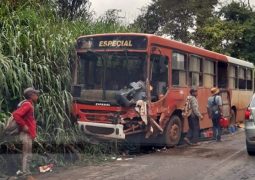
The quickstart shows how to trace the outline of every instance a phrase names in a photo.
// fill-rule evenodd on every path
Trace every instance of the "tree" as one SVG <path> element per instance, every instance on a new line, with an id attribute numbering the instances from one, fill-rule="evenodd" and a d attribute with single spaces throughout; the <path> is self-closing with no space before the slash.
<path id="1" fill-rule="evenodd" d="M 121 10 L 117 9 L 108 9 L 100 18 L 99 16 L 99 20 L 106 23 L 107 24 L 112 24 L 121 23 L 121 19 L 122 17 L 120 16 Z"/>
<path id="2" fill-rule="evenodd" d="M 255 62 L 255 47 L 253 44 L 255 41 L 255 13 L 251 7 L 243 2 L 232 2 L 224 6 L 220 10 L 213 18 L 208 19 L 202 27 L 198 27 L 195 33 L 193 38 L 197 44 L 207 49 L 227 54 L 231 56 Z"/>
<path id="3" fill-rule="evenodd" d="M 156 3 L 152 3 L 150 6 L 146 7 L 145 7 L 141 10 L 142 14 L 138 16 L 133 25 L 134 25 L 140 28 L 142 32 L 152 34 L 156 33 L 159 29 L 159 27 L 163 24 L 164 18 L 161 16 L 159 8 L 160 8 Z"/>
<path id="4" fill-rule="evenodd" d="M 172 1 L 164 0 L 153 0 L 151 4 L 146 8 L 142 10 L 142 14 L 137 18 L 134 24 L 141 29 L 142 32 L 149 33 L 161 34 L 169 35 L 171 38 L 185 42 L 192 42 L 198 46 L 206 48 L 206 49 L 229 55 L 235 57 L 255 62 L 255 46 L 253 45 L 255 41 L 255 11 L 251 8 L 249 0 L 245 0 L 233 1 L 220 7 L 214 8 L 218 4 L 218 0 L 170 0 Z"/>
<path id="5" fill-rule="evenodd" d="M 83 19 L 87 19 L 87 18 L 91 17 L 91 14 L 89 10 L 90 6 L 90 4 L 89 0 L 57 0 L 56 2 L 57 10 L 58 14 L 62 17 L 66 19 L 73 20 L 81 18 Z"/>
<path id="6" fill-rule="evenodd" d="M 215 51 L 220 53 L 224 53 L 230 55 L 230 51 L 231 49 L 230 45 L 232 44 L 233 40 L 240 38 L 242 35 L 242 27 L 238 26 L 236 22 L 223 22 L 220 18 L 214 17 L 216 18 L 212 18 L 206 22 L 206 24 L 202 27 L 197 28 L 196 32 L 193 33 L 193 38 L 197 46 L 201 46 L 209 50 Z"/>
<path id="7" fill-rule="evenodd" d="M 212 16 L 212 14 L 214 7 L 218 2 L 218 0 L 170 0 L 172 1 L 164 0 L 153 0 L 151 4 L 146 8 L 148 9 L 143 9 L 143 13 L 137 18 L 134 24 L 139 26 L 143 32 L 147 33 L 151 33 L 166 34 L 172 36 L 174 39 L 183 41 L 184 42 L 189 42 L 191 39 L 191 31 L 195 29 L 198 26 L 202 26 L 206 19 Z"/>

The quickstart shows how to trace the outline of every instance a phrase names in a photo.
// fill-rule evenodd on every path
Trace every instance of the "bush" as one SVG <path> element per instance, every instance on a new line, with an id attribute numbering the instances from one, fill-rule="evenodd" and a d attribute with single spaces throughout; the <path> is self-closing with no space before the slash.
<path id="1" fill-rule="evenodd" d="M 0 6 L 0 82 L 2 82 L 0 89 L 0 127 L 2 127 L 8 117 L 8 113 L 14 110 L 18 102 L 22 100 L 22 93 L 24 88 L 31 86 L 41 90 L 42 94 L 36 107 L 36 117 L 38 125 L 38 135 L 35 144 L 35 152 L 42 153 L 46 151 L 59 152 L 64 153 L 71 146 L 80 150 L 88 150 L 88 148 L 78 148 L 89 146 L 85 136 L 78 131 L 77 127 L 71 122 L 70 116 L 72 97 L 69 92 L 71 81 L 71 65 L 75 59 L 74 43 L 76 38 L 81 35 L 111 32 L 126 32 L 135 30 L 122 25 L 116 21 L 109 21 L 104 18 L 94 21 L 75 20 L 71 21 L 57 16 L 55 10 L 48 5 L 40 6 L 32 1 L 28 1 L 28 3 L 23 4 L 19 7 L 11 8 L 10 4 L 4 2 Z M 10 145 L 2 142 L 1 147 L 5 147 Z M 4 167 L 4 163 L 0 165 Z"/>

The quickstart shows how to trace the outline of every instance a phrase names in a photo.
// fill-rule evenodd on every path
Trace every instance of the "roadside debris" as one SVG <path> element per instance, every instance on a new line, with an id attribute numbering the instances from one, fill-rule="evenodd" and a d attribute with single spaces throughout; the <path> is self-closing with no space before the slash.
<path id="1" fill-rule="evenodd" d="M 20 170 L 19 169 L 16 173 L 17 176 L 22 175 L 22 171 Z"/>
<path id="2" fill-rule="evenodd" d="M 162 148 L 163 151 L 167 151 L 167 148 L 165 147 Z"/>
<path id="3" fill-rule="evenodd" d="M 40 166 L 39 168 L 39 172 L 42 173 L 44 173 L 50 171 L 48 172 L 52 172 L 53 166 L 55 165 L 51 164 L 47 164 L 49 165 Z"/>
<path id="4" fill-rule="evenodd" d="M 209 130 L 205 130 L 201 132 L 200 137 L 203 138 L 212 138 L 213 136 L 213 130 L 211 129 L 207 129 Z"/>

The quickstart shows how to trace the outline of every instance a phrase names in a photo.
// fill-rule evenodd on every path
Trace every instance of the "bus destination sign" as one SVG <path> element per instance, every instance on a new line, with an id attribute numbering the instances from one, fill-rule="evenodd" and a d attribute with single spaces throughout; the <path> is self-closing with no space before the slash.
<path id="1" fill-rule="evenodd" d="M 131 40 L 111 40 L 109 41 L 100 41 L 99 43 L 99 47 L 133 47 L 132 42 Z"/>
<path id="2" fill-rule="evenodd" d="M 78 45 L 78 49 L 136 49 L 143 50 L 147 48 L 147 38 L 143 36 L 130 36 L 132 35 L 127 36 L 121 35 L 123 36 L 117 35 L 119 36 L 103 36 L 87 37 L 83 37 L 79 39 L 78 39 L 77 43 Z"/>

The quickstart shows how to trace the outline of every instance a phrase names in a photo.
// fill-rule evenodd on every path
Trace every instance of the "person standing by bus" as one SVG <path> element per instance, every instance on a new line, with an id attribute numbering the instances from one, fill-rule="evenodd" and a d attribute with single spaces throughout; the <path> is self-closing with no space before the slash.
<path id="1" fill-rule="evenodd" d="M 189 128 L 187 135 L 184 139 L 185 142 L 190 145 L 199 145 L 198 141 L 199 139 L 199 133 L 200 129 L 199 120 L 202 120 L 203 118 L 203 117 L 199 110 L 199 107 L 197 99 L 197 94 L 198 96 L 197 90 L 196 88 L 192 88 L 190 91 L 190 96 L 187 97 L 187 99 L 189 99 L 190 106 L 191 110 L 191 114 L 188 116 L 188 120 Z"/>
<path id="2" fill-rule="evenodd" d="M 220 119 L 222 116 L 222 99 L 220 95 L 219 97 L 220 90 L 218 88 L 214 87 L 211 90 L 212 96 L 208 98 L 208 104 L 207 108 L 209 117 L 212 119 L 213 127 L 213 131 L 214 137 L 218 143 L 219 142 L 221 141 L 221 134 Z"/>
<path id="3" fill-rule="evenodd" d="M 20 138 L 22 142 L 22 175 L 25 176 L 30 175 L 31 173 L 29 168 L 29 164 L 31 160 L 32 156 L 32 141 L 35 139 L 36 135 L 36 121 L 34 115 L 34 104 L 38 101 L 39 91 L 31 87 L 24 90 L 24 94 L 25 100 L 21 102 L 18 106 L 18 109 L 12 113 L 14 118 L 14 119 L 20 128 Z"/>

